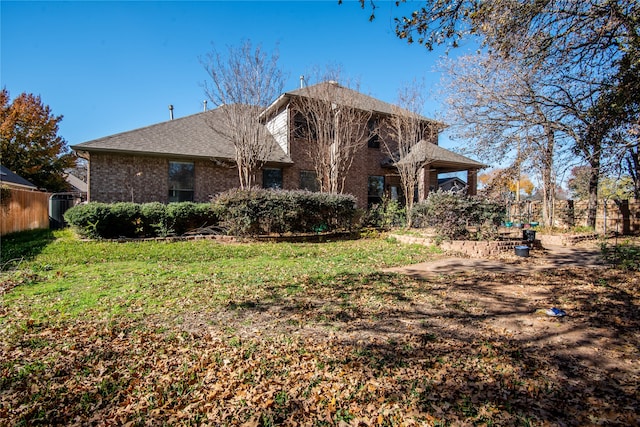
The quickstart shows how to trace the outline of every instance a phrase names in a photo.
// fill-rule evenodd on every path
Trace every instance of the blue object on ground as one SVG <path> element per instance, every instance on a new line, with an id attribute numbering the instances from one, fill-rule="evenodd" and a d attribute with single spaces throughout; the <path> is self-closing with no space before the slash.
<path id="1" fill-rule="evenodd" d="M 546 310 L 546 314 L 553 317 L 562 317 L 566 315 L 566 312 L 560 309 L 553 307 L 553 308 Z"/>

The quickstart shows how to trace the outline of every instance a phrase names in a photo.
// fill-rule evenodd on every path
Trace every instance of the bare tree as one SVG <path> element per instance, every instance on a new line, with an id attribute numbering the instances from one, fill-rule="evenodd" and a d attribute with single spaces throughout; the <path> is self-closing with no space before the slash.
<path id="1" fill-rule="evenodd" d="M 259 45 L 254 49 L 250 41 L 245 41 L 239 48 L 229 46 L 225 55 L 214 49 L 201 61 L 210 78 L 204 85 L 206 95 L 221 112 L 226 126 L 222 129 L 218 126 L 211 126 L 215 131 L 220 132 L 233 143 L 235 150 L 235 160 L 238 170 L 241 188 L 249 188 L 255 183 L 255 172 L 262 167 L 272 153 L 276 146 L 267 128 L 261 123 L 260 115 L 264 109 L 282 93 L 285 78 L 277 63 L 279 58 L 277 51 L 273 53 L 265 52 Z"/>
<path id="2" fill-rule="evenodd" d="M 459 136 L 470 139 L 474 144 L 474 152 L 481 157 L 495 161 L 503 161 L 508 156 L 513 156 L 512 164 L 513 170 L 532 169 L 537 170 L 542 182 L 543 200 L 543 223 L 553 225 L 553 203 L 555 195 L 554 161 L 566 136 L 563 132 L 566 112 L 559 103 L 547 96 L 552 89 L 540 68 L 533 64 L 526 67 L 516 61 L 511 61 L 496 55 L 486 54 L 463 56 L 455 60 L 444 63 L 447 77 L 445 90 L 448 95 L 449 117 Z"/>
<path id="3" fill-rule="evenodd" d="M 321 191 L 335 194 L 343 192 L 346 178 L 357 152 L 366 145 L 372 132 L 368 125 L 373 113 L 357 102 L 360 94 L 356 91 L 340 85 L 335 81 L 327 81 L 298 90 L 298 95 L 293 101 L 293 110 L 295 115 L 297 136 L 307 140 L 306 148 L 314 167 Z"/>
<path id="4" fill-rule="evenodd" d="M 406 220 L 406 227 L 412 227 L 412 212 L 415 199 L 414 195 L 425 167 L 432 160 L 427 144 L 431 144 L 433 137 L 438 134 L 440 125 L 423 117 L 421 112 L 425 102 L 423 86 L 416 82 L 399 90 L 397 104 L 392 107 L 392 114 L 384 118 L 381 123 L 378 132 L 393 166 L 397 169 L 404 197 Z"/>
<path id="5" fill-rule="evenodd" d="M 545 110 L 549 104 L 566 114 L 561 126 L 561 132 L 572 137 L 574 153 L 588 162 L 591 168 L 588 224 L 594 227 L 600 170 L 606 160 L 602 155 L 616 142 L 612 135 L 622 126 L 636 122 L 640 112 L 638 99 L 640 76 L 640 5 L 637 0 L 552 0 L 523 2 L 502 0 L 424 0 L 423 5 L 409 15 L 396 18 L 396 34 L 410 43 L 416 42 L 430 49 L 443 43 L 455 48 L 467 35 L 477 36 L 484 46 L 496 55 L 527 67 L 536 63 L 539 69 L 551 71 L 556 90 L 545 94 L 550 103 L 538 102 Z M 375 7 L 375 0 L 360 0 L 362 7 L 371 4 L 373 20 Z M 396 6 L 406 1 L 399 0 Z"/>

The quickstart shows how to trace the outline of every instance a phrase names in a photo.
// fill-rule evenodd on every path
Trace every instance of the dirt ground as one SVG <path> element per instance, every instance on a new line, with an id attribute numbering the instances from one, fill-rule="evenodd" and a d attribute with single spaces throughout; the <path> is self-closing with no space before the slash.
<path id="1" fill-rule="evenodd" d="M 225 312 L 212 323 L 231 328 L 238 334 L 250 336 L 256 334 L 287 334 L 320 337 L 327 335 L 350 343 L 369 340 L 400 340 L 413 335 L 427 334 L 470 341 L 475 338 L 498 336 L 525 348 L 568 360 L 586 367 L 594 367 L 610 376 L 631 375 L 640 385 L 640 344 L 638 308 L 640 301 L 640 273 L 623 272 L 606 265 L 600 256 L 600 242 L 581 242 L 570 248 L 557 246 L 532 250 L 530 258 L 508 253 L 489 259 L 462 258 L 445 254 L 437 260 L 419 264 L 383 270 L 382 275 L 406 275 L 416 280 L 392 290 L 395 301 L 374 307 L 357 300 L 345 305 L 343 293 L 338 289 L 333 300 L 324 295 L 315 297 L 312 291 L 288 301 L 264 306 L 244 307 L 240 310 Z M 561 317 L 548 316 L 547 309 L 559 308 L 567 314 Z M 195 325 L 212 324 L 211 319 L 190 319 Z"/>

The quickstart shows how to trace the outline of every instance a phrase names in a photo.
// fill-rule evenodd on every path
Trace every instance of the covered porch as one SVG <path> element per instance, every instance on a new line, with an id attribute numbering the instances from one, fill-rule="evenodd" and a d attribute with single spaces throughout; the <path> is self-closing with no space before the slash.
<path id="1" fill-rule="evenodd" d="M 437 191 L 439 187 L 438 181 L 439 175 L 461 172 L 466 173 L 466 194 L 471 195 L 477 194 L 477 178 L 479 170 L 489 166 L 426 141 L 422 141 L 414 146 L 410 155 L 397 162 L 411 162 L 420 165 L 419 178 L 415 198 L 417 202 L 425 200 L 430 191 Z M 400 187 L 400 178 L 398 174 L 391 173 L 385 177 L 387 194 L 393 198 L 395 190 Z M 385 160 L 385 166 L 395 170 L 394 162 L 390 159 Z"/>

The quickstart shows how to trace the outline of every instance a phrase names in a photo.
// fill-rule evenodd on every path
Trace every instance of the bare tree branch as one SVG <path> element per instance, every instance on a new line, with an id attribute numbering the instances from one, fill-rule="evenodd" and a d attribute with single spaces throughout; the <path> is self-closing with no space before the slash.
<path id="1" fill-rule="evenodd" d="M 235 149 L 235 160 L 238 170 L 241 188 L 250 188 L 255 182 L 255 172 L 262 167 L 276 148 L 271 134 L 261 122 L 260 115 L 265 108 L 280 95 L 284 86 L 284 76 L 277 63 L 279 58 L 277 52 L 270 54 L 262 50 L 260 46 L 253 48 L 250 41 L 246 41 L 239 47 L 228 47 L 225 57 L 214 49 L 201 61 L 210 78 L 204 85 L 206 95 L 221 111 L 226 125 L 224 129 L 212 124 L 212 128 L 232 141 Z"/>

